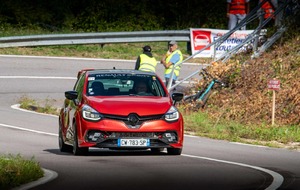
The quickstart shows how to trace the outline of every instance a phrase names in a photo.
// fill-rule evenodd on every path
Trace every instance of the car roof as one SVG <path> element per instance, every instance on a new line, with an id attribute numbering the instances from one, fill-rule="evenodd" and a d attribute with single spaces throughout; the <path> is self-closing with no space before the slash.
<path id="1" fill-rule="evenodd" d="M 103 73 L 117 73 L 132 74 L 141 74 L 152 75 L 156 75 L 156 74 L 152 72 L 148 72 L 136 70 L 124 69 L 93 69 L 95 70 L 90 70 L 86 71 L 90 74 Z"/>
<path id="2" fill-rule="evenodd" d="M 140 74 L 152 76 L 155 75 L 157 77 L 159 77 L 155 74 L 157 73 L 151 72 L 142 71 L 130 69 L 92 69 L 88 68 L 90 69 L 83 69 L 79 71 L 78 70 L 77 78 L 79 78 L 83 73 L 87 73 L 88 75 L 93 74 L 106 74 L 110 73 L 111 74 L 115 73 L 122 74 L 129 74 L 136 75 Z"/>

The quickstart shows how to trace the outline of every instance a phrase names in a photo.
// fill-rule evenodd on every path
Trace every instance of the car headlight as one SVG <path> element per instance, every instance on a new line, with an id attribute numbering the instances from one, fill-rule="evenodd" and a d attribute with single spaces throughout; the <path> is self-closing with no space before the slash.
<path id="1" fill-rule="evenodd" d="M 84 119 L 94 121 L 98 121 L 102 118 L 101 117 L 100 113 L 95 110 L 89 106 L 88 105 L 84 105 L 82 109 L 82 115 Z"/>
<path id="2" fill-rule="evenodd" d="M 177 109 L 173 106 L 171 106 L 171 108 L 166 112 L 165 116 L 165 120 L 168 121 L 175 121 L 179 119 L 179 113 Z"/>

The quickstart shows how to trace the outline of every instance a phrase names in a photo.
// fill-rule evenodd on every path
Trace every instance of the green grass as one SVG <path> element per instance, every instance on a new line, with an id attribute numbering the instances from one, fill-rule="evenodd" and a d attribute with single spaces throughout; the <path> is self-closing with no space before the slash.
<path id="1" fill-rule="evenodd" d="M 21 185 L 38 179 L 42 177 L 43 177 L 43 171 L 40 166 L 33 158 L 29 160 L 23 158 L 19 155 L 16 156 L 10 155 L 7 156 L 4 155 L 0 156 L 0 189 L 3 190 L 10 189 Z"/>
<path id="2" fill-rule="evenodd" d="M 220 119 L 219 121 L 210 118 L 209 114 L 204 111 L 185 113 L 181 107 L 184 117 L 186 133 L 195 135 L 205 137 L 216 139 L 226 140 L 234 142 L 241 142 L 245 143 L 263 145 L 273 147 L 277 147 L 295 149 L 299 147 L 300 143 L 295 143 L 300 141 L 300 130 L 299 126 L 276 126 L 254 125 L 245 125 Z"/>
<path id="3" fill-rule="evenodd" d="M 20 108 L 21 108 L 37 112 L 42 113 L 50 114 L 54 115 L 58 115 L 59 113 L 59 109 L 51 105 L 52 102 L 56 100 L 45 99 L 43 102 L 43 105 L 41 105 L 35 100 L 29 97 L 24 95 L 19 100 Z"/>

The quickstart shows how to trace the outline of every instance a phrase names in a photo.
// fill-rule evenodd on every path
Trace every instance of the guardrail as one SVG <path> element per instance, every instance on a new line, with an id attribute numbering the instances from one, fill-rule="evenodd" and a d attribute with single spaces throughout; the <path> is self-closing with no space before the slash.
<path id="1" fill-rule="evenodd" d="M 63 45 L 86 44 L 97 44 L 118 43 L 141 42 L 161 42 L 174 40 L 179 41 L 190 42 L 190 30 L 167 30 L 165 31 L 146 31 L 124 32 L 113 32 L 91 33 L 65 34 L 36 35 L 25 36 L 3 37 L 0 38 L 0 48 L 10 47 L 33 46 Z"/>

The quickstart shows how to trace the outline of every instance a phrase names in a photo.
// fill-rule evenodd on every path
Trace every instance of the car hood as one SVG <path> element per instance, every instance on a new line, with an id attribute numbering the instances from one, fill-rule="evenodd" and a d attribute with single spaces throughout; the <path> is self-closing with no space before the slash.
<path id="1" fill-rule="evenodd" d="M 128 116 L 127 115 L 131 113 L 136 113 L 141 116 L 152 115 L 165 114 L 169 109 L 172 105 L 172 103 L 169 97 L 146 97 L 132 96 L 128 97 L 128 96 L 124 97 L 120 96 L 114 97 L 89 97 L 87 100 L 87 104 L 88 104 L 93 108 L 99 112 L 103 114 L 124 115 Z"/>

